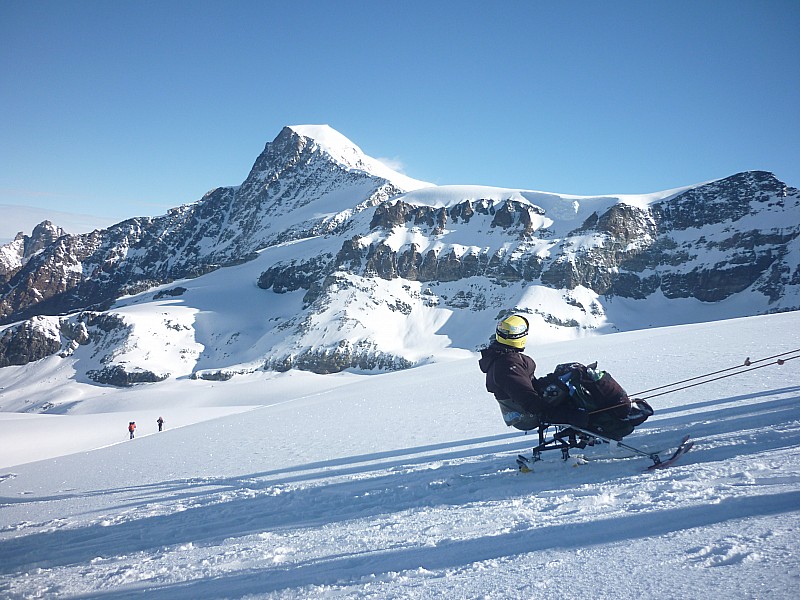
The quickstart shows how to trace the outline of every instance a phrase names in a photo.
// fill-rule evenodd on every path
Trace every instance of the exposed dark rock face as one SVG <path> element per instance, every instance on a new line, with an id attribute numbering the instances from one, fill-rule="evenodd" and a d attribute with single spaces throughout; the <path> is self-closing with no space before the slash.
<path id="1" fill-rule="evenodd" d="M 45 358 L 58 352 L 61 347 L 61 342 L 59 337 L 46 329 L 38 327 L 36 321 L 26 321 L 15 327 L 9 328 L 0 333 L 0 367 L 15 365 L 22 365 Z"/>
<path id="2" fill-rule="evenodd" d="M 662 202 L 655 206 L 653 211 L 656 222 L 661 230 L 672 230 L 677 231 L 717 224 L 737 221 L 748 215 L 758 212 L 759 206 L 771 203 L 781 204 L 788 195 L 796 196 L 797 190 L 790 188 L 770 173 L 759 171 L 753 171 L 738 174 L 716 182 L 694 188 L 683 193 L 668 202 Z"/>
<path id="3" fill-rule="evenodd" d="M 277 293 L 283 293 L 300 289 L 310 289 L 314 283 L 318 281 L 326 270 L 332 258 L 330 255 L 324 255 L 302 263 L 293 261 L 288 264 L 277 264 L 261 274 L 256 285 L 263 289 L 272 289 Z"/>
<path id="4" fill-rule="evenodd" d="M 433 237 L 458 220 L 490 219 L 489 227 L 507 230 L 510 239 L 522 240 L 516 253 L 501 251 L 490 253 L 478 247 L 459 252 L 452 246 L 423 251 L 413 242 L 396 250 L 380 238 L 362 246 L 357 236 L 344 242 L 332 267 L 386 279 L 403 278 L 415 281 L 455 281 L 475 276 L 485 276 L 497 282 L 520 281 L 538 282 L 557 289 L 584 286 L 599 294 L 643 299 L 660 289 L 667 298 L 695 298 L 708 302 L 720 301 L 765 279 L 759 288 L 772 298 L 779 298 L 782 287 L 799 277 L 797 266 L 781 263 L 789 245 L 798 239 L 800 224 L 790 220 L 782 229 L 747 229 L 746 218 L 758 214 L 762 206 L 790 203 L 798 207 L 798 190 L 787 187 L 767 172 L 745 173 L 687 191 L 674 198 L 654 204 L 648 210 L 618 203 L 601 214 L 592 214 L 581 227 L 556 243 L 548 255 L 524 251 L 524 241 L 540 233 L 532 229 L 533 217 L 545 213 L 539 208 L 508 200 L 493 211 L 486 202 L 463 202 L 449 209 L 410 205 L 401 201 L 378 206 L 369 227 L 389 232 L 399 227 L 416 227 Z M 592 246 L 579 247 L 574 240 L 583 236 L 595 236 Z M 689 229 L 698 229 L 697 238 L 675 235 Z M 710 254 L 719 253 L 719 261 L 697 260 Z"/>
<path id="5" fill-rule="evenodd" d="M 100 370 L 92 370 L 87 373 L 90 379 L 97 383 L 121 387 L 130 387 L 136 384 L 143 383 L 155 383 L 167 379 L 169 375 L 159 375 L 147 370 L 141 370 L 127 371 L 122 365 L 113 365 Z"/>
<path id="6" fill-rule="evenodd" d="M 193 374 L 193 379 L 199 379 L 213 381 L 227 381 L 233 378 L 235 374 L 233 371 L 219 370 L 213 371 L 205 371 Z"/>
<path id="7" fill-rule="evenodd" d="M 154 295 L 153 299 L 157 300 L 165 298 L 176 297 L 182 296 L 187 290 L 186 288 L 179 286 L 178 287 L 167 290 L 162 291 Z"/>
<path id="8" fill-rule="evenodd" d="M 328 374 L 337 373 L 347 369 L 356 369 L 362 371 L 377 371 L 398 370 L 412 367 L 413 363 L 395 355 L 382 352 L 369 343 L 353 345 L 343 340 L 334 348 L 319 348 L 311 349 L 298 355 L 266 360 L 264 369 L 282 372 L 292 369 L 306 370 L 319 374 Z"/>
<path id="9" fill-rule="evenodd" d="M 55 226 L 49 221 L 44 221 L 33 229 L 32 235 L 28 236 L 21 232 L 17 234 L 14 241 L 0 248 L 0 286 L 6 284 L 16 272 L 24 266 L 27 262 L 66 233 L 60 228 Z"/>

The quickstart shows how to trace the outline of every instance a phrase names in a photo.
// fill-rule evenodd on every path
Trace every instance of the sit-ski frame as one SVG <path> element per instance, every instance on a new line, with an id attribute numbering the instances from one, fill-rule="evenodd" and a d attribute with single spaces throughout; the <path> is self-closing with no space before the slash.
<path id="1" fill-rule="evenodd" d="M 658 467 L 662 461 L 658 454 L 644 451 L 619 441 L 576 426 L 560 424 L 540 424 L 538 428 L 539 445 L 533 448 L 531 460 L 521 455 L 517 457 L 517 462 L 521 470 L 529 470 L 528 463 L 536 462 L 542 460 L 541 452 L 549 450 L 561 450 L 562 460 L 567 461 L 570 457 L 569 450 L 574 448 L 582 449 L 589 445 L 593 445 L 599 441 L 615 445 L 626 449 L 634 453 L 651 459 L 654 463 L 651 467 Z M 556 432 L 550 440 L 546 439 L 546 431 L 551 427 L 556 427 Z"/>

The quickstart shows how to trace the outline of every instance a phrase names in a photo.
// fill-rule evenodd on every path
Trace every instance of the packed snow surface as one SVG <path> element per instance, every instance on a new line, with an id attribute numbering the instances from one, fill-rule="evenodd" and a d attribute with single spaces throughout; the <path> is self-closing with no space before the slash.
<path id="1" fill-rule="evenodd" d="M 250 374 L 220 383 L 183 379 L 90 397 L 76 391 L 74 408 L 61 415 L 3 413 L 0 426 L 0 597 L 7 598 L 353 598 L 795 598 L 800 574 L 800 386 L 797 361 L 754 363 L 760 368 L 651 399 L 657 413 L 624 441 L 652 451 L 669 451 L 686 432 L 692 435 L 696 446 L 672 468 L 647 472 L 650 461 L 602 444 L 582 451 L 588 462 L 547 452 L 529 475 L 515 470 L 515 455 L 530 452 L 535 438 L 506 428 L 473 358 L 381 375 Z M 792 313 L 615 334 L 529 347 L 542 375 L 561 362 L 597 360 L 632 393 L 797 349 L 800 313 Z M 131 419 L 138 423 L 137 437 L 130 441 L 126 428 Z M 155 422 L 160 414 L 167 422 L 160 434 Z"/>

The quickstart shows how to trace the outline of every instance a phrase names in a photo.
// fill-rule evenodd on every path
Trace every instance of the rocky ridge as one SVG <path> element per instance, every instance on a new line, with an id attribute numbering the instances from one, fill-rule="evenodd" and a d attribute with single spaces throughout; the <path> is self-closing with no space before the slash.
<path id="1" fill-rule="evenodd" d="M 0 366 L 24 364 L 54 355 L 83 357 L 85 377 L 100 384 L 129 385 L 177 376 L 223 379 L 258 368 L 284 371 L 295 368 L 330 374 L 347 368 L 365 371 L 405 368 L 438 359 L 428 348 L 472 350 L 479 344 L 445 324 L 469 317 L 490 323 L 509 310 L 528 312 L 542 331 L 574 332 L 619 328 L 613 312 L 622 301 L 645 312 L 652 301 L 714 308 L 724 317 L 800 309 L 800 192 L 765 171 L 743 172 L 721 180 L 645 197 L 580 198 L 520 190 L 463 186 L 429 186 L 380 170 L 380 176 L 368 169 L 375 162 L 353 145 L 337 151 L 289 126 L 264 148 L 241 187 L 214 189 L 197 203 L 176 208 L 160 218 L 133 218 L 102 231 L 71 237 L 46 222 L 0 249 Z M 147 334 L 173 338 L 177 369 L 167 370 L 133 352 L 146 327 L 124 308 L 132 303 L 189 308 L 197 294 L 191 282 L 246 264 L 265 302 L 257 333 L 219 332 L 198 325 L 197 310 L 166 315 L 157 325 L 147 324 Z M 376 330 L 373 322 L 389 323 L 405 342 Z M 420 329 L 422 320 L 437 322 L 437 330 Z M 243 347 L 250 360 L 237 362 Z M 678 308 L 670 319 L 681 322 Z"/>

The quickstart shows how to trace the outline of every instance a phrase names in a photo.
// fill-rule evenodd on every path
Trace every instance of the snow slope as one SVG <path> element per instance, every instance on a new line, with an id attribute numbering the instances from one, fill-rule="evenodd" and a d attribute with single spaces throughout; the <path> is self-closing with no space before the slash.
<path id="1" fill-rule="evenodd" d="M 528 598 L 542 596 L 573 598 L 795 598 L 800 566 L 796 550 L 800 537 L 800 390 L 795 362 L 787 362 L 652 399 L 658 413 L 625 441 L 653 450 L 667 448 L 689 431 L 697 445 L 674 469 L 643 473 L 648 459 L 627 458 L 607 447 L 586 449 L 587 465 L 548 455 L 531 475 L 515 471 L 514 455 L 530 450 L 534 438 L 505 428 L 494 400 L 485 391 L 474 358 L 375 376 L 247 375 L 223 383 L 183 380 L 125 390 L 105 389 L 106 397 L 82 399 L 80 415 L 4 415 L 0 427 L 0 596 L 4 598 L 70 597 L 116 599 L 146 595 L 153 598 Z M 608 335 L 529 348 L 543 373 L 560 362 L 597 360 L 632 392 L 797 349 L 800 313 L 793 313 Z M 36 462 L 38 442 L 55 439 L 48 459 Z M 135 418 L 140 436 L 130 442 L 124 427 Z M 167 419 L 164 433 L 155 431 L 156 413 Z M 84 442 L 69 444 L 65 430 Z M 104 440 L 91 432 L 106 427 Z"/>

